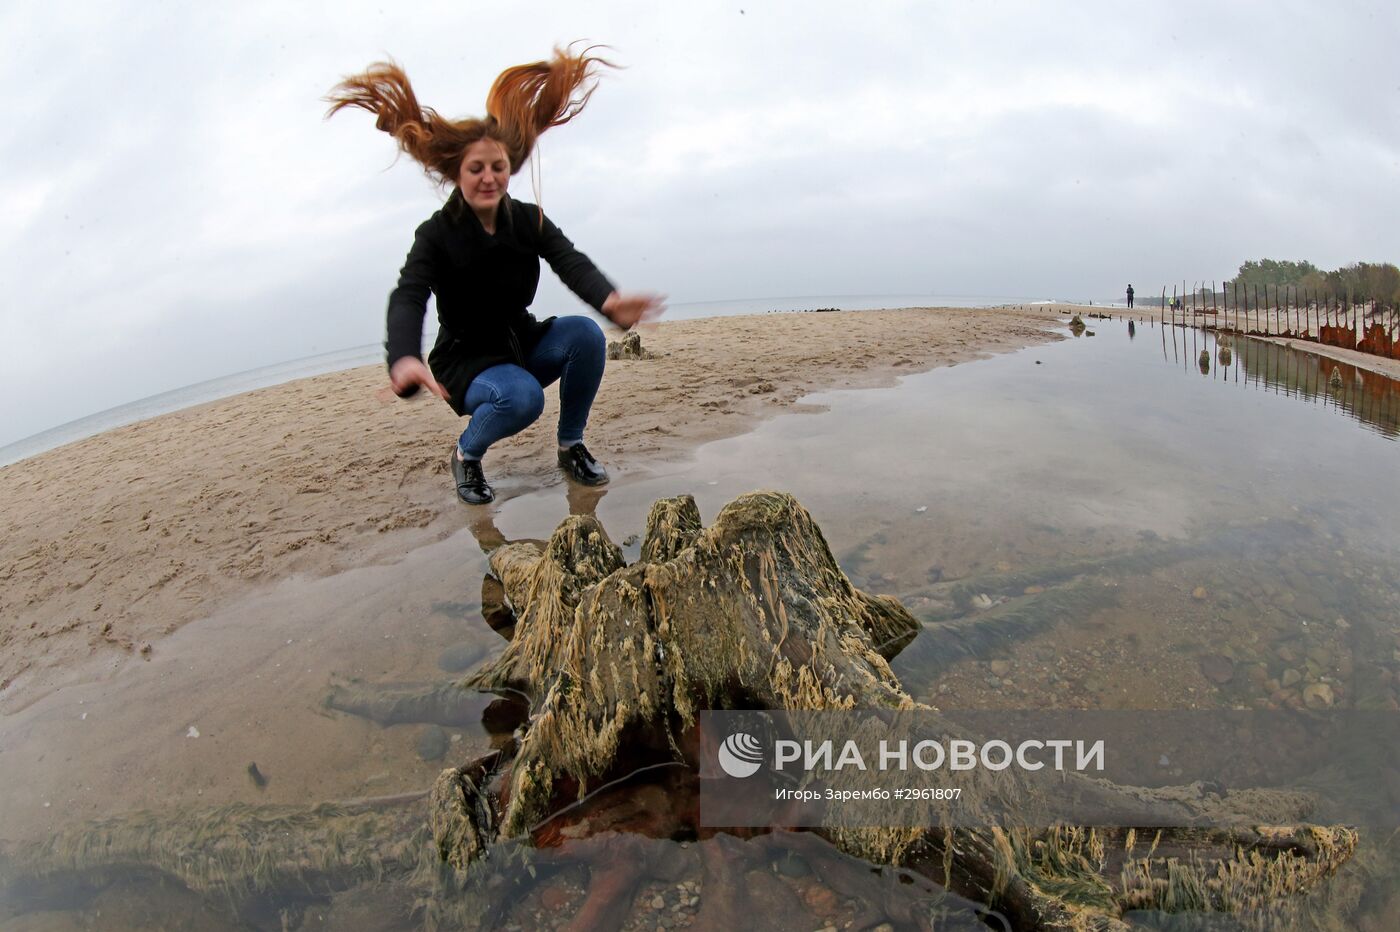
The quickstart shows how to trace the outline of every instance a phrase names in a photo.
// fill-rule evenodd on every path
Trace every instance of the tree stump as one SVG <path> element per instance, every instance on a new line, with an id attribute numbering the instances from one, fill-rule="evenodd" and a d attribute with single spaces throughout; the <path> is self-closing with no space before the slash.
<path id="1" fill-rule="evenodd" d="M 627 331 L 619 341 L 609 341 L 607 348 L 607 359 L 614 360 L 633 359 L 642 360 L 656 358 L 656 354 L 643 348 L 640 334 L 635 331 Z"/>

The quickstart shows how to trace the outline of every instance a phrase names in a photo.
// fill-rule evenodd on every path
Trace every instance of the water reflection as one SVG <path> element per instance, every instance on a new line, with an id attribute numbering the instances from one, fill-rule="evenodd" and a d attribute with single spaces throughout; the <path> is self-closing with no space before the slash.
<path id="1" fill-rule="evenodd" d="M 1214 378 L 1323 405 L 1350 417 L 1365 427 L 1393 439 L 1400 435 L 1400 380 L 1292 345 L 1282 344 L 1200 330 L 1182 332 L 1179 328 L 1163 327 L 1164 356 L 1169 345 L 1172 359 L 1179 362 L 1190 353 L 1196 353 L 1199 371 Z M 1213 348 L 1216 364 L 1210 365 Z"/>

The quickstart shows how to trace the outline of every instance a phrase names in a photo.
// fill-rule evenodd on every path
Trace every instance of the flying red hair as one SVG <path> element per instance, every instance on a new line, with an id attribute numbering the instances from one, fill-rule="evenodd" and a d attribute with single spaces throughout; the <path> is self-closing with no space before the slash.
<path id="1" fill-rule="evenodd" d="M 447 184 L 456 184 L 465 150 L 480 139 L 493 139 L 505 148 L 513 175 L 524 166 L 543 131 L 568 122 L 584 109 L 596 87 L 596 66 L 617 67 L 606 60 L 591 54 L 599 46 L 590 46 L 577 53 L 570 48 L 555 48 L 552 59 L 505 69 L 494 81 L 486 100 L 487 117 L 447 120 L 431 108 L 421 106 L 403 69 L 393 61 L 373 63 L 365 72 L 344 78 L 325 99 L 331 104 L 326 117 L 350 106 L 376 114 L 376 128 L 393 135 L 400 149 L 422 165 L 429 175 Z"/>

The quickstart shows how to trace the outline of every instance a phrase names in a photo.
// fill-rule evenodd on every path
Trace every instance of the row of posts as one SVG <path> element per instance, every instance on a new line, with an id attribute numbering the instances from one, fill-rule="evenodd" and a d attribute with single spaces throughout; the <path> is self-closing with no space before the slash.
<path id="1" fill-rule="evenodd" d="M 1346 299 L 1314 292 L 1291 285 L 1275 286 L 1271 297 L 1270 286 L 1237 282 L 1226 282 L 1227 289 L 1217 292 L 1213 282 L 1208 303 L 1202 288 L 1187 292 L 1184 281 L 1179 295 L 1174 284 L 1169 305 L 1165 286 L 1161 297 L 1164 316 L 1170 313 L 1170 322 L 1186 324 L 1188 314 L 1192 326 L 1198 325 L 1200 316 L 1214 316 L 1214 328 L 1244 334 L 1282 336 L 1337 345 L 1400 359 L 1400 342 L 1396 339 L 1397 317 L 1394 308 L 1381 306 L 1375 301 L 1356 303 Z"/>

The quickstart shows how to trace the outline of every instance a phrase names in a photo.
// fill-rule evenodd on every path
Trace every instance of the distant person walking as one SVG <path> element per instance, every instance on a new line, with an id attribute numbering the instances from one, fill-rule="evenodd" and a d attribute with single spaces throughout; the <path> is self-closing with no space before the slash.
<path id="1" fill-rule="evenodd" d="M 440 184 L 453 187 L 446 204 L 419 226 L 388 304 L 386 349 L 391 389 L 401 398 L 425 388 L 446 400 L 456 413 L 471 419 L 451 453 L 450 464 L 458 496 L 470 505 L 491 502 L 494 495 L 480 463 L 491 444 L 524 430 L 543 413 L 545 387 L 559 380 L 558 463 L 572 480 L 588 485 L 606 484 L 610 476 L 583 445 L 583 432 L 605 368 L 606 343 L 598 324 L 584 315 L 538 320 L 527 310 L 537 294 L 541 257 L 580 299 L 623 329 L 662 313 L 660 295 L 621 293 L 536 205 L 515 200 L 507 195 L 508 180 L 525 165 L 540 134 L 575 117 L 589 101 L 594 66 L 610 64 L 588 54 L 556 49 L 553 59 L 508 68 L 496 78 L 486 100 L 487 117 L 449 120 L 419 105 L 406 74 L 394 63 L 378 63 L 338 84 L 329 95 L 330 115 L 350 106 L 376 114 L 376 128 L 387 133 Z M 436 296 L 439 333 L 425 365 L 422 356 L 422 327 L 430 292 Z"/>
<path id="2" fill-rule="evenodd" d="M 1134 307 L 1134 287 L 1129 283 L 1126 290 L 1127 306 L 1130 309 Z"/>

